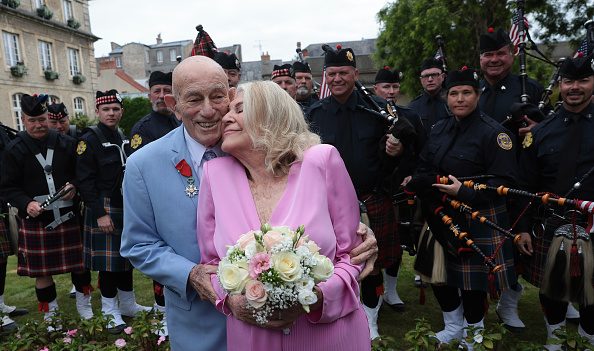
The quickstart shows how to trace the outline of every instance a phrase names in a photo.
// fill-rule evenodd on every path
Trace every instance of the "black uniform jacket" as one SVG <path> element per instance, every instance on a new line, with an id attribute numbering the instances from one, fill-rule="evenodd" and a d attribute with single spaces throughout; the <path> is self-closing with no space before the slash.
<path id="1" fill-rule="evenodd" d="M 319 134 L 323 143 L 330 144 L 336 147 L 345 163 L 348 172 L 358 194 L 362 195 L 381 188 L 381 183 L 393 170 L 396 164 L 396 159 L 387 155 L 385 151 L 385 137 L 389 126 L 388 121 L 379 116 L 364 109 L 373 109 L 363 98 L 358 91 L 354 90 L 345 104 L 341 104 L 332 96 L 326 98 L 315 103 L 311 108 L 306 118 L 310 124 L 312 131 Z M 386 102 L 382 98 L 374 97 L 379 104 L 385 106 Z"/>
<path id="2" fill-rule="evenodd" d="M 429 95 L 425 90 L 423 93 L 415 98 L 407 107 L 414 111 L 417 115 L 418 114 L 423 124 L 427 137 L 429 134 L 431 129 L 437 122 L 450 116 L 450 113 L 446 102 L 439 93 L 433 96 Z"/>
<path id="3" fill-rule="evenodd" d="M 45 159 L 49 145 L 54 149 L 51 171 L 56 191 L 67 182 L 71 183 L 78 187 L 75 177 L 76 145 L 76 139 L 60 134 L 50 129 L 48 136 L 42 140 L 32 138 L 25 132 L 19 132 L 14 140 L 10 142 L 4 153 L 0 175 L 0 189 L 3 198 L 13 206 L 17 207 L 22 218 L 27 216 L 26 207 L 37 196 L 48 195 L 49 191 L 44 169 L 34 155 L 40 152 Z M 36 219 L 49 222 L 54 220 L 52 211 L 46 211 Z M 62 208 L 60 213 L 64 214 L 68 212 L 70 208 Z"/>
<path id="4" fill-rule="evenodd" d="M 136 123 L 133 127 L 130 134 L 131 152 L 135 151 L 147 144 L 162 137 L 180 125 L 181 122 L 178 120 L 174 114 L 168 115 L 164 115 L 154 111 L 151 112 L 151 113 L 145 116 Z"/>
<path id="5" fill-rule="evenodd" d="M 116 207 L 123 207 L 123 202 L 121 190 L 123 178 L 124 168 L 122 165 L 120 153 L 116 147 L 105 147 L 94 132 L 89 128 L 84 131 L 77 147 L 77 154 L 76 175 L 79 185 L 79 189 L 86 206 L 92 210 L 94 215 L 98 218 L 106 214 L 104 208 L 104 198 L 110 198 L 110 205 Z M 122 139 L 117 130 L 112 130 L 100 122 L 98 125 L 100 131 L 108 142 L 122 147 Z"/>

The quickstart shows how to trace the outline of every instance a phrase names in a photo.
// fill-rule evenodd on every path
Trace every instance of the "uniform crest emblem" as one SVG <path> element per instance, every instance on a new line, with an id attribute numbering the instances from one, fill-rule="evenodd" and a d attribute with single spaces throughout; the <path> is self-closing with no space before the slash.
<path id="1" fill-rule="evenodd" d="M 76 151 L 78 155 L 81 155 L 86 151 L 87 147 L 86 142 L 81 140 L 78 144 L 77 147 Z"/>
<path id="2" fill-rule="evenodd" d="M 478 80 L 478 76 L 476 72 L 473 73 L 473 78 L 475 81 Z"/>
<path id="3" fill-rule="evenodd" d="M 142 137 L 138 134 L 134 134 L 131 140 L 131 141 L 130 145 L 132 149 L 137 149 L 142 143 Z"/>
<path id="4" fill-rule="evenodd" d="M 528 132 L 525 136 L 522 142 L 522 146 L 523 148 L 527 148 L 531 146 L 533 142 L 533 137 L 531 132 Z"/>
<path id="5" fill-rule="evenodd" d="M 346 54 L 346 58 L 350 61 L 352 62 L 353 60 L 353 54 L 349 51 L 347 51 Z"/>
<path id="6" fill-rule="evenodd" d="M 513 146 L 513 144 L 511 138 L 505 133 L 499 133 L 497 137 L 497 142 L 500 147 L 505 150 L 511 150 Z"/>

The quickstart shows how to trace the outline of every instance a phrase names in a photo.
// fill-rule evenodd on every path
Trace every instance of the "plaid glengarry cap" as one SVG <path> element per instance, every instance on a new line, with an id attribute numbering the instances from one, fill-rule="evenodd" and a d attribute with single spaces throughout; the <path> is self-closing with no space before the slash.
<path id="1" fill-rule="evenodd" d="M 113 89 L 104 92 L 98 91 L 96 93 L 96 107 L 98 107 L 103 104 L 120 103 L 118 104 L 122 105 L 122 99 L 117 90 Z"/>
<path id="2" fill-rule="evenodd" d="M 335 50 L 327 45 L 326 44 L 323 48 L 325 52 L 324 67 L 332 67 L 351 66 L 356 68 L 356 56 L 351 48 L 347 48 L 343 49 L 341 45 L 337 45 Z"/>
<path id="3" fill-rule="evenodd" d="M 283 64 L 285 65 L 277 66 L 279 65 L 274 65 L 273 70 L 271 75 L 271 79 L 282 76 L 286 76 L 293 77 L 294 79 L 294 74 L 293 69 L 291 64 Z"/>
<path id="4" fill-rule="evenodd" d="M 389 66 L 384 66 L 383 68 L 378 71 L 375 77 L 375 79 L 374 84 L 383 83 L 399 83 L 404 75 L 399 70 L 395 69 L 392 71 Z"/>
<path id="5" fill-rule="evenodd" d="M 39 95 L 35 94 L 33 95 L 23 94 L 20 101 L 21 107 L 21 111 L 26 115 L 30 117 L 36 117 L 41 115 L 47 112 L 47 107 L 49 96 L 45 94 L 41 94 Z"/>
<path id="6" fill-rule="evenodd" d="M 62 103 L 58 104 L 54 103 L 54 104 L 48 106 L 48 118 L 51 119 L 55 120 L 59 120 L 63 118 L 68 117 L 68 112 L 66 106 Z"/>
<path id="7" fill-rule="evenodd" d="M 479 89 L 479 77 L 477 71 L 473 69 L 466 66 L 463 66 L 460 70 L 454 71 L 449 72 L 448 76 L 446 80 L 446 90 L 456 86 L 467 85 L 471 86 L 476 89 Z"/>

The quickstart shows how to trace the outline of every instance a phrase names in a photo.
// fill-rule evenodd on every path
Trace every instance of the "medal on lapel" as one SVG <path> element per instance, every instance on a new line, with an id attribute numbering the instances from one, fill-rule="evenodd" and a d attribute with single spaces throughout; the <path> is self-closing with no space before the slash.
<path id="1" fill-rule="evenodd" d="M 187 179 L 187 184 L 185 188 L 185 193 L 188 197 L 192 198 L 198 194 L 198 188 L 196 187 L 194 178 L 192 176 L 192 169 L 190 165 L 183 158 L 175 167 L 181 175 Z"/>

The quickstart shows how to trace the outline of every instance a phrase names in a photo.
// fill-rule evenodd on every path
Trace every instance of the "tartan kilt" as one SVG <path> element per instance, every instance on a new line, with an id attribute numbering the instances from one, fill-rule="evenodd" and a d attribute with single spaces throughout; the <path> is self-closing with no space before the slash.
<path id="1" fill-rule="evenodd" d="M 361 196 L 360 200 L 365 204 L 370 222 L 370 227 L 375 234 L 379 250 L 377 259 L 375 263 L 375 268 L 388 268 L 393 264 L 400 261 L 402 256 L 402 251 L 399 238 L 397 232 L 397 223 L 393 206 L 391 200 L 388 196 L 376 194 L 371 194 L 366 196 Z"/>
<path id="2" fill-rule="evenodd" d="M 90 208 L 85 208 L 83 240 L 84 242 L 84 261 L 86 269 L 96 271 L 122 272 L 131 270 L 133 268 L 130 262 L 120 255 L 121 237 L 123 225 L 123 209 L 118 207 L 111 207 L 110 200 L 107 196 L 104 200 L 104 208 L 114 224 L 115 230 L 113 233 L 103 233 L 98 226 L 96 217 Z"/>
<path id="3" fill-rule="evenodd" d="M 58 226 L 53 230 L 47 230 L 44 228 L 47 223 L 32 219 L 20 219 L 18 246 L 18 261 L 17 274 L 21 276 L 38 277 L 54 275 L 71 272 L 80 272 L 84 270 L 82 255 L 82 248 L 80 228 L 77 216 Z"/>
<path id="4" fill-rule="evenodd" d="M 544 275 L 548 252 L 554 237 L 554 233 L 557 228 L 564 224 L 571 223 L 568 221 L 550 219 L 544 223 L 546 223 L 544 232 L 538 237 L 532 236 L 532 241 L 533 251 L 532 256 L 521 256 L 522 272 L 522 277 L 534 286 L 540 288 L 541 286 Z M 585 220 L 577 220 L 576 224 L 586 228 L 587 224 Z M 594 240 L 594 236 L 590 235 L 590 240 Z"/>
<path id="5" fill-rule="evenodd" d="M 515 270 L 513 240 L 506 239 L 505 235 L 477 221 L 472 219 L 470 215 L 458 213 L 452 218 L 463 227 L 468 229 L 469 236 L 487 257 L 491 256 L 501 242 L 505 241 L 494 258 L 495 264 L 502 265 L 502 269 L 495 274 L 496 279 L 495 288 L 500 291 L 505 290 L 516 284 L 517 278 Z M 478 253 L 473 252 L 456 257 L 446 254 L 447 284 L 465 290 L 489 291 L 488 280 L 489 268 L 485 265 L 484 260 Z M 505 228 L 510 227 L 506 205 L 502 204 L 498 206 L 493 206 L 479 211 L 481 215 Z M 446 235 L 453 235 L 451 232 Z"/>
<path id="6" fill-rule="evenodd" d="M 9 238 L 9 234 L 8 227 L 6 221 L 6 219 L 0 219 L 0 260 L 6 260 L 7 257 L 13 254 L 10 241 Z"/>

